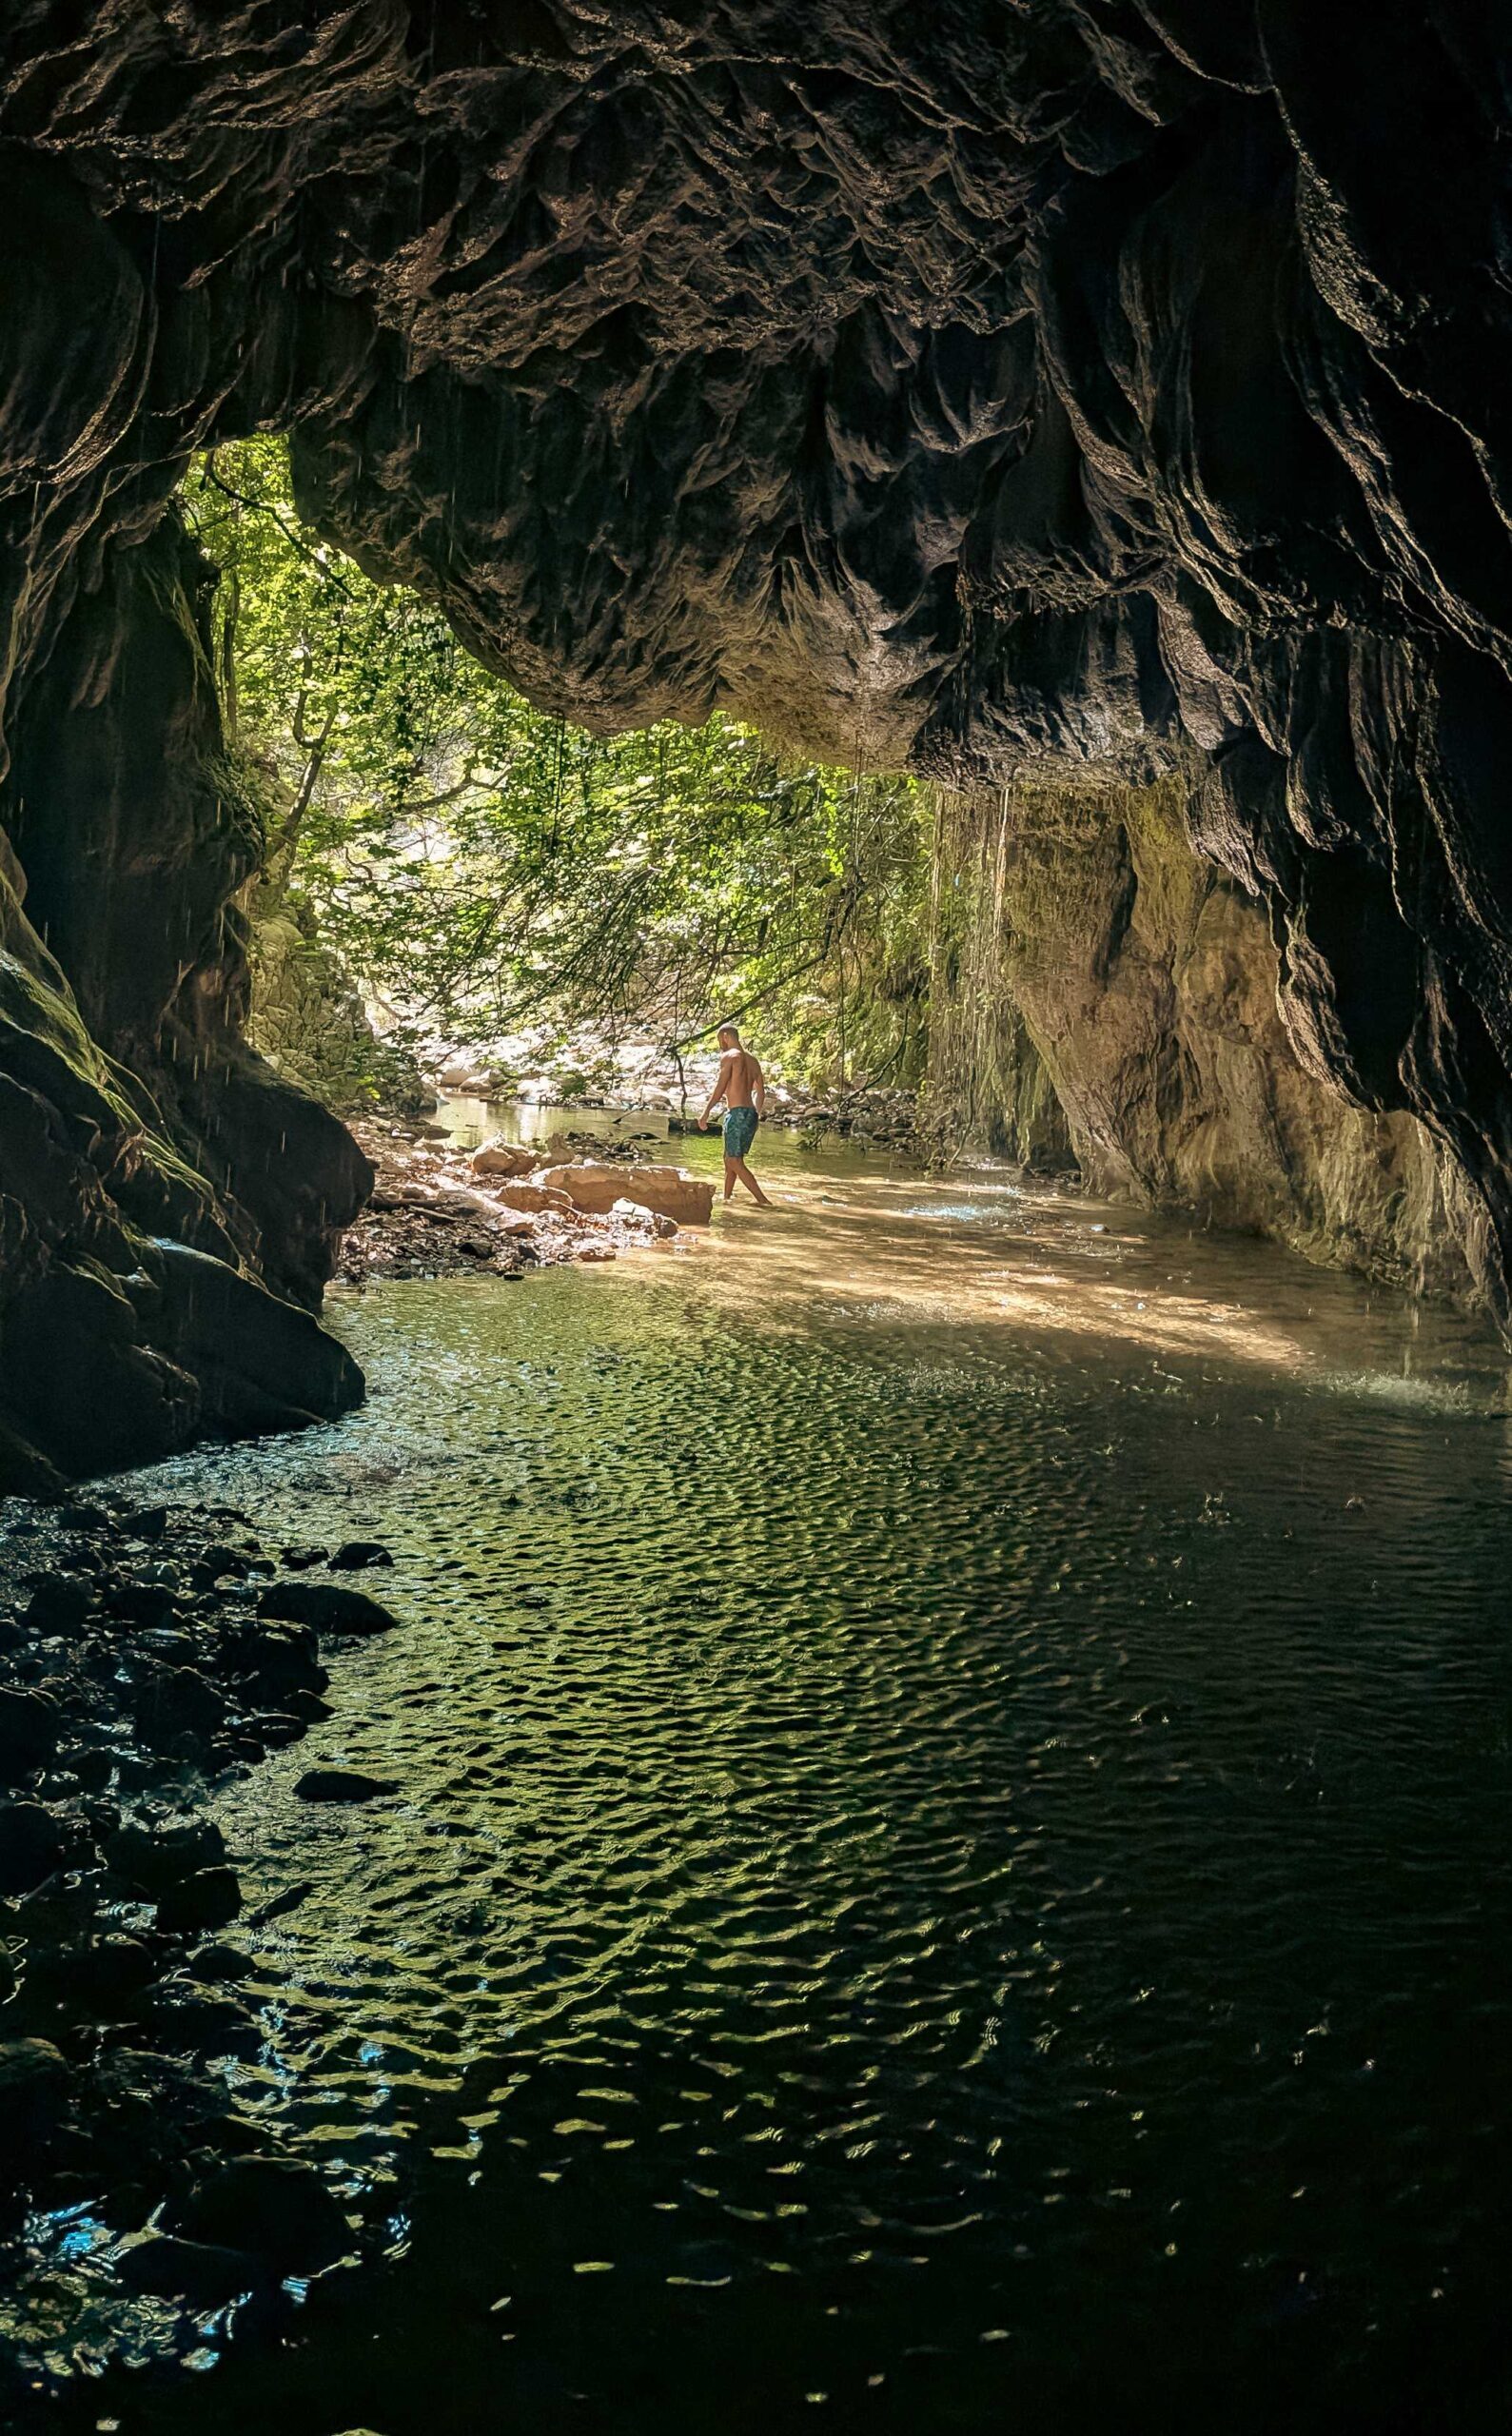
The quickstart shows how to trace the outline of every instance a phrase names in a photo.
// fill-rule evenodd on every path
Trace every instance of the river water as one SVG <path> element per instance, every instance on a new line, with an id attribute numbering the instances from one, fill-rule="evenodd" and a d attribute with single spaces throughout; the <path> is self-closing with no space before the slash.
<path id="1" fill-rule="evenodd" d="M 317 1435 L 191 1457 L 151 1475 L 154 1495 L 223 1495 L 255 1511 L 269 1543 L 381 1537 L 399 1562 L 377 1584 L 407 1628 L 335 1661 L 334 1718 L 222 1800 L 250 1908 L 307 1886 L 291 1911 L 227 1934 L 256 1959 L 266 2049 L 232 2070 L 240 2102 L 318 2164 L 370 2226 L 368 2265 L 315 2287 L 283 2347 L 227 2350 L 214 2316 L 173 2335 L 201 2375 L 108 2408 L 124 2428 L 478 2436 L 480 2431 L 1070 2430 L 1098 2426 L 1473 2431 L 1506 2424 L 1506 2194 L 1512 2184 L 1512 1648 L 1504 1367 L 1483 1331 L 1286 1258 L 976 1173 L 942 1186 L 776 1144 L 768 1168 L 784 1207 L 718 1216 L 709 1237 L 524 1283 L 396 1283 L 336 1302 L 332 1320 L 370 1371 L 367 1408 Z M 399 1779 L 398 1798 L 345 1812 L 302 1806 L 291 1784 L 318 1758 Z"/>

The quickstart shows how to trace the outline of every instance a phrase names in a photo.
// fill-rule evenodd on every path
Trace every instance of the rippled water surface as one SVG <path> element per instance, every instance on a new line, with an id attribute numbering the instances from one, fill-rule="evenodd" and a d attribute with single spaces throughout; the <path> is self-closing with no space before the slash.
<path id="1" fill-rule="evenodd" d="M 371 1404 L 336 1429 L 173 1465 L 169 1492 L 231 1495 L 276 1542 L 381 1536 L 399 1559 L 382 1584 L 407 1629 L 336 1660 L 333 1720 L 234 1790 L 221 1809 L 252 1907 L 307 1884 L 293 1910 L 238 1936 L 265 1974 L 267 2050 L 238 2090 L 383 2227 L 382 2262 L 312 2292 L 290 2347 L 220 2366 L 122 2425 L 445 2436 L 498 2430 L 1069 2429 L 1109 2425 L 1469 2430 L 1504 2424 L 1506 2190 L 1512 2181 L 1508 1442 L 1501 1364 L 1481 1334 L 1286 1260 L 973 1177 L 938 1187 L 787 1158 L 785 1209 L 732 1212 L 707 1242 L 524 1284 L 397 1284 L 342 1303 L 335 1322 L 371 1371 Z M 400 1779 L 400 1798 L 356 1811 L 309 1810 L 289 1788 L 317 1757 Z"/>

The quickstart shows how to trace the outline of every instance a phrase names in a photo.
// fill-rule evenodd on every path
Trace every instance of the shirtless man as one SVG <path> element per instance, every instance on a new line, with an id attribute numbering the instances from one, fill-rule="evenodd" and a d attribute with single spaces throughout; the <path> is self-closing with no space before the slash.
<path id="1" fill-rule="evenodd" d="M 746 1162 L 765 1104 L 765 1078 L 758 1061 L 743 1045 L 735 1024 L 720 1026 L 717 1036 L 721 1056 L 717 1076 L 698 1122 L 700 1130 L 706 1130 L 712 1110 L 722 1097 L 728 1110 L 723 1121 L 724 1201 L 729 1204 L 736 1180 L 744 1184 L 761 1207 L 773 1207 Z"/>

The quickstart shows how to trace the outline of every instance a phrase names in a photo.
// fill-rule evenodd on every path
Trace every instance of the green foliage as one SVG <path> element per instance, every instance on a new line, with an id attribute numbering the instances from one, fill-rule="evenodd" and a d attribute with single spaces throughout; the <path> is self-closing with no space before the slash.
<path id="1" fill-rule="evenodd" d="M 313 910 L 323 937 L 407 1033 L 483 1044 L 525 1021 L 655 1039 L 676 1055 L 725 1015 L 751 1010 L 763 1047 L 792 1077 L 824 1082 L 914 1081 L 922 1068 L 929 881 L 928 796 L 913 783 L 795 762 L 723 717 L 692 730 L 672 722 L 605 740 L 535 709 L 466 654 L 438 612 L 412 594 L 377 585 L 298 521 L 283 441 L 264 437 L 217 450 L 193 470 L 185 504 L 204 549 L 222 570 L 216 648 L 233 745 L 259 763 L 275 800 L 264 889 L 292 886 Z"/>

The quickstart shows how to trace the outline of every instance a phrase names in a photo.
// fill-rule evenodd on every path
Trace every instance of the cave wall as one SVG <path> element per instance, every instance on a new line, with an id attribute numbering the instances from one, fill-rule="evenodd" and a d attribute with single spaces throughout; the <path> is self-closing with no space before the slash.
<path id="1" fill-rule="evenodd" d="M 287 1088 L 242 1041 L 247 987 L 245 926 L 231 900 L 263 852 L 257 796 L 226 756 L 209 665 L 204 609 L 212 572 L 160 501 L 139 536 L 119 539 L 85 485 L 72 546 L 49 568 L 33 537 L 10 557 L 12 628 L 26 637 L 8 672 L 0 868 L 0 1490 L 50 1488 L 69 1476 L 172 1453 L 203 1434 L 244 1435 L 334 1416 L 362 1394 L 358 1368 L 311 1316 L 330 1270 L 333 1240 L 363 1201 L 371 1174 L 356 1145 L 312 1098 Z"/>
<path id="2" fill-rule="evenodd" d="M 239 1436 L 329 1417 L 354 1402 L 362 1387 L 354 1364 L 308 1313 L 259 1283 L 237 1240 L 237 1214 L 192 1167 L 141 1081 L 108 1059 L 89 1035 L 67 981 L 22 909 L 22 874 L 10 847 L 0 840 L 0 1492 L 52 1493 L 68 1476 L 170 1454 L 206 1432 Z"/>
<path id="3" fill-rule="evenodd" d="M 974 827 L 1002 871 L 987 913 L 996 920 L 1003 992 L 1019 1012 L 1065 1115 L 1077 1164 L 1093 1192 L 1264 1235 L 1324 1264 L 1352 1267 L 1407 1289 L 1474 1304 L 1482 1298 L 1481 1217 L 1456 1161 L 1407 1111 L 1378 1113 L 1352 1103 L 1332 1076 L 1307 1071 L 1284 1030 L 1278 991 L 1280 959 L 1259 903 L 1189 844 L 1190 779 L 1184 772 L 1148 786 L 1035 781 L 970 796 L 949 825 L 956 837 Z"/>
<path id="4" fill-rule="evenodd" d="M 287 427 L 305 510 L 376 574 L 423 588 L 473 647 L 539 699 L 599 727 L 729 705 L 818 750 L 972 786 L 1050 770 L 1138 788 L 1204 758 L 1188 812 L 1191 840 L 1257 906 L 1274 947 L 1280 1023 L 1306 1072 L 1375 1117 L 1421 1124 L 1456 1176 L 1443 1209 L 1502 1308 L 1512 1247 L 1512 857 L 1503 797 L 1512 735 L 1512 278 L 1506 155 L 1512 45 L 1480 0 L 766 0 L 586 8 L 575 0 L 360 0 L 314 11 L 283 0 L 80 10 L 65 0 L 16 0 L 0 34 L 0 747 L 6 828 L 95 1043 L 129 1070 L 218 1206 L 240 1275 L 312 1301 L 332 1223 L 363 1187 L 349 1151 L 237 1045 L 245 979 L 226 905 L 255 846 L 223 768 L 193 641 L 195 579 L 165 517 L 188 450 L 218 436 Z"/>

